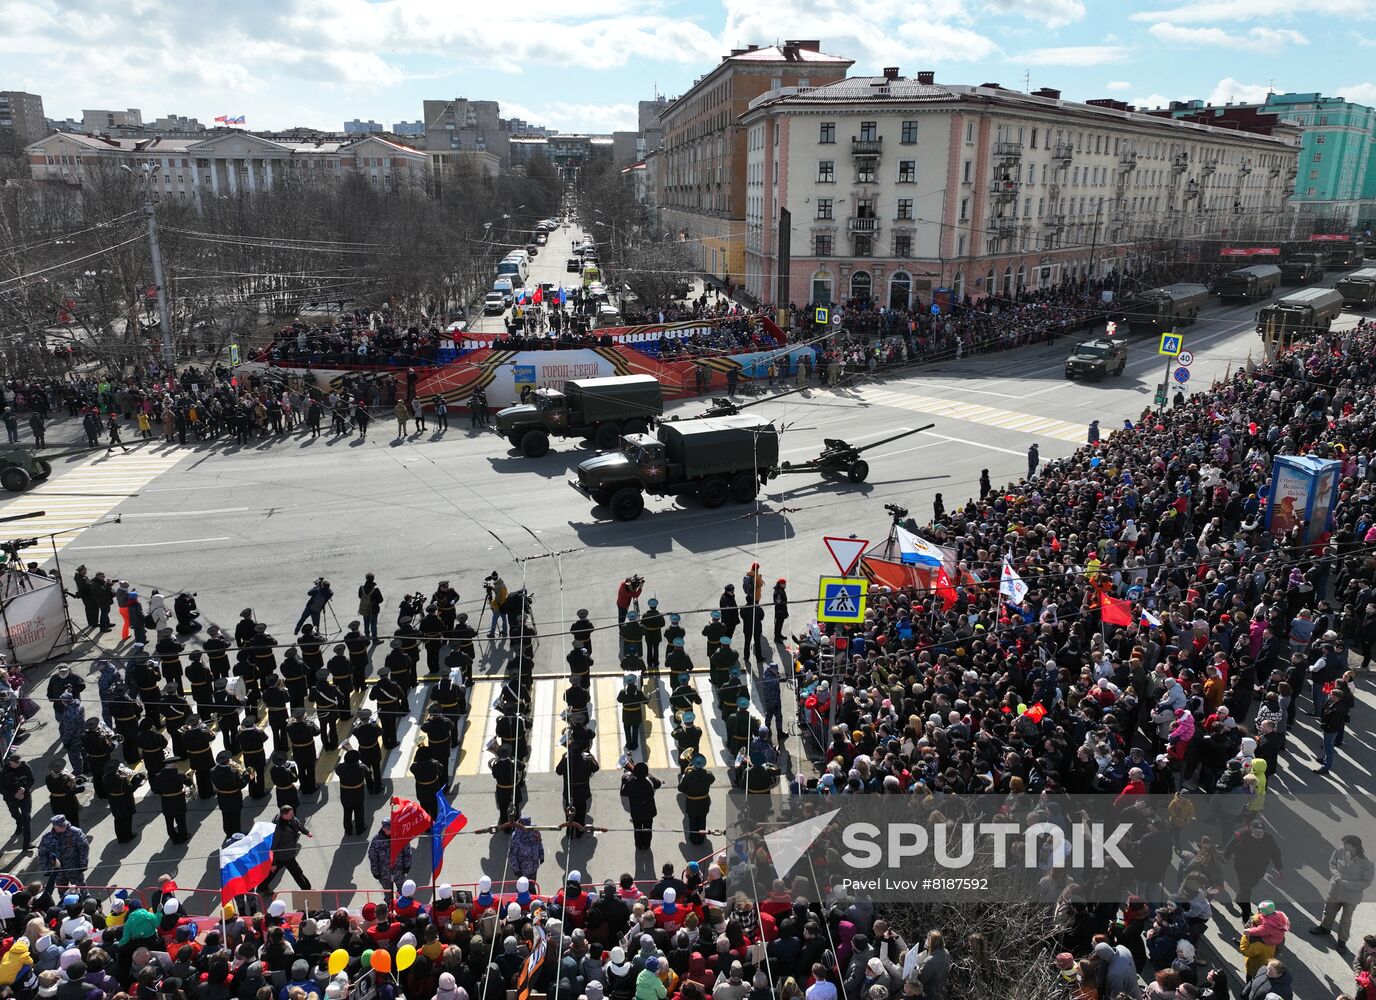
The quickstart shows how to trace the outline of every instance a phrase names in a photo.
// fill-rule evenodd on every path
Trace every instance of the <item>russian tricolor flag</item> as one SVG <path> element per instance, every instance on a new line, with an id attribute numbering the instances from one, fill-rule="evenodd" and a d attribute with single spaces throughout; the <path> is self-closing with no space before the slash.
<path id="1" fill-rule="evenodd" d="M 273 823 L 261 821 L 254 824 L 248 834 L 220 849 L 220 862 L 222 881 L 222 905 L 231 901 L 237 896 L 255 892 L 270 874 L 272 863 L 272 843 L 275 827 Z"/>

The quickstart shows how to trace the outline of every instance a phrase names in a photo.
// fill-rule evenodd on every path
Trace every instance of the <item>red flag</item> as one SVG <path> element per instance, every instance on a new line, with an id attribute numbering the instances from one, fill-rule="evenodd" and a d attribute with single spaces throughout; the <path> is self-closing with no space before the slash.
<path id="1" fill-rule="evenodd" d="M 400 852 L 416 837 L 429 831 L 433 820 L 417 802 L 393 796 L 391 814 L 391 863 L 394 865 Z"/>
<path id="2" fill-rule="evenodd" d="M 1102 619 L 1105 624 L 1128 626 L 1133 623 L 1133 619 L 1130 602 L 1112 597 L 1105 593 L 1102 597 L 1101 610 Z"/>
<path id="3" fill-rule="evenodd" d="M 957 603 L 957 593 L 944 567 L 938 565 L 933 578 L 933 586 L 936 594 L 943 604 L 947 611 Z"/>
<path id="4" fill-rule="evenodd" d="M 543 289 L 538 285 L 534 293 L 533 300 L 534 304 L 541 304 L 543 300 Z"/>

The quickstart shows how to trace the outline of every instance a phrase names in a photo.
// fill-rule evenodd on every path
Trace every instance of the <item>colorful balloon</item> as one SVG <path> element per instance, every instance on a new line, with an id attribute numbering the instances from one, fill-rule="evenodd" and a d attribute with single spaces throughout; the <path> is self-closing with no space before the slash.
<path id="1" fill-rule="evenodd" d="M 371 969 L 380 974 L 385 974 L 391 972 L 391 957 L 389 953 L 381 948 L 373 951 L 370 960 Z"/>
<path id="2" fill-rule="evenodd" d="M 327 964 L 327 971 L 331 976 L 336 975 L 341 972 L 347 967 L 349 960 L 349 955 L 347 951 L 341 948 L 333 951 L 329 956 Z"/>
<path id="3" fill-rule="evenodd" d="M 406 944 L 401 946 L 398 950 L 396 958 L 396 967 L 398 971 L 404 971 L 410 967 L 415 961 L 417 957 L 417 950 L 412 944 Z"/>

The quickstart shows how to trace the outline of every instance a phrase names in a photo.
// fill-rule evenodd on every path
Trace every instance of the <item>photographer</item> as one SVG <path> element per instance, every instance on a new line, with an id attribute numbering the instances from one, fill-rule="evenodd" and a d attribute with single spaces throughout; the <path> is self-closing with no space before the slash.
<path id="1" fill-rule="evenodd" d="M 294 628 L 294 634 L 299 635 L 305 622 L 309 619 L 318 633 L 321 629 L 321 617 L 325 608 L 334 596 L 329 583 L 325 578 L 321 577 L 315 580 L 312 588 L 308 593 L 308 600 Z"/>
<path id="2" fill-rule="evenodd" d="M 492 614 L 492 620 L 487 635 L 488 639 L 495 638 L 499 624 L 502 630 L 502 638 L 506 638 L 509 633 L 508 623 L 504 614 L 503 608 L 509 595 L 508 589 L 498 572 L 494 570 L 483 582 L 486 602 Z"/>
<path id="3" fill-rule="evenodd" d="M 620 584 L 617 591 L 618 625 L 623 624 L 633 603 L 638 612 L 639 608 L 638 600 L 644 585 L 644 578 L 639 575 L 633 575 L 623 580 Z"/>

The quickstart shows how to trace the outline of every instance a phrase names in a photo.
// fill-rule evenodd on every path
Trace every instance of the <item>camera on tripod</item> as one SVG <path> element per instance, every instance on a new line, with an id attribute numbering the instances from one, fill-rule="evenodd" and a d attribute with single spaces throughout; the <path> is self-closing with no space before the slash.
<path id="1" fill-rule="evenodd" d="M 892 520 L 896 524 L 907 518 L 909 514 L 909 510 L 896 504 L 885 504 L 884 506 L 891 516 Z"/>

